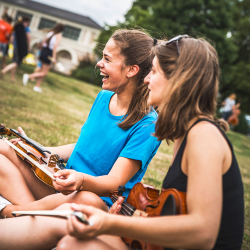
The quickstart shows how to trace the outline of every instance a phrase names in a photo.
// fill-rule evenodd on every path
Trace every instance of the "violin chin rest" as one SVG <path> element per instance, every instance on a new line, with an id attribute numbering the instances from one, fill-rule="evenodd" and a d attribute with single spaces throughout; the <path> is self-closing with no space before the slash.
<path id="1" fill-rule="evenodd" d="M 162 208 L 161 215 L 161 216 L 168 215 L 176 215 L 177 213 L 176 202 L 174 197 L 171 193 L 166 200 Z"/>

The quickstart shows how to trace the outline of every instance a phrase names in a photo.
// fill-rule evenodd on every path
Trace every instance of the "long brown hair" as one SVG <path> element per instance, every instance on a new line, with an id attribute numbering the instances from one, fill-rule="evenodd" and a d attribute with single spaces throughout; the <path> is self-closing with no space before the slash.
<path id="1" fill-rule="evenodd" d="M 50 41 L 53 36 L 63 31 L 64 29 L 64 25 L 61 23 L 56 23 L 52 29 L 51 28 L 50 33 L 52 30 L 53 34 L 51 36 L 47 38 L 46 43 L 48 47 L 50 42 Z"/>
<path id="2" fill-rule="evenodd" d="M 147 34 L 143 32 L 138 30 L 133 30 L 122 29 L 115 31 L 111 37 L 119 48 L 120 50 L 120 54 L 124 56 L 126 66 L 139 65 L 139 70 L 137 74 L 136 73 L 135 89 L 130 102 L 127 112 L 122 120 L 119 124 L 119 127 L 123 129 L 127 129 L 142 119 L 150 110 L 150 106 L 147 102 L 149 91 L 147 86 L 148 85 L 144 83 L 144 79 L 149 72 L 152 66 L 152 60 L 153 56 L 151 50 L 154 45 L 154 40 Z"/>
<path id="3" fill-rule="evenodd" d="M 189 121 L 196 117 L 205 117 L 219 125 L 222 129 L 227 130 L 228 126 L 225 122 L 216 118 L 215 115 L 218 93 L 219 78 L 220 72 L 217 52 L 208 42 L 203 39 L 185 38 L 181 38 L 178 43 L 180 52 L 178 55 L 176 43 L 167 44 L 163 43 L 154 47 L 153 51 L 158 60 L 160 66 L 169 82 L 165 94 L 164 104 L 157 120 L 155 136 L 160 140 L 166 139 L 168 141 L 177 139 L 185 135 L 187 131 Z"/>

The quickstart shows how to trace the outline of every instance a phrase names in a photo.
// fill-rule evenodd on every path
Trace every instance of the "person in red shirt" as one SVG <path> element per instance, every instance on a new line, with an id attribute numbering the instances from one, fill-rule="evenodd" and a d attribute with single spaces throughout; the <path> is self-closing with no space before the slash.
<path id="1" fill-rule="evenodd" d="M 8 22 L 8 15 L 6 14 L 4 14 L 2 18 L 1 20 L 0 18 L 0 50 L 2 57 L 5 57 L 6 55 L 6 49 L 8 44 L 12 29 L 11 25 Z"/>
<path id="2" fill-rule="evenodd" d="M 13 38 L 14 54 L 12 63 L 11 63 L 1 70 L 2 76 L 9 71 L 11 71 L 11 81 L 14 82 L 15 80 L 15 73 L 16 69 L 22 62 L 23 58 L 27 55 L 30 41 L 30 31 L 28 25 L 29 27 L 30 19 L 27 17 L 20 17 L 20 21 L 19 19 L 15 24 L 13 30 Z"/>
<path id="3" fill-rule="evenodd" d="M 13 31 L 13 26 L 11 25 L 12 21 L 13 20 L 11 16 L 8 15 L 6 19 L 6 21 L 10 26 L 10 32 L 7 44 L 6 45 L 6 49 L 4 53 L 3 52 L 2 63 L 2 67 L 3 69 L 6 65 L 6 58 L 8 54 L 9 46 L 11 40 L 11 36 Z"/>

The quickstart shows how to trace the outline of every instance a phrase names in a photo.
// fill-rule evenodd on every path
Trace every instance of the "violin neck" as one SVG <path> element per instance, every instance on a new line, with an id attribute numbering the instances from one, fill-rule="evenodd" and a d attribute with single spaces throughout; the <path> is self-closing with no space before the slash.
<path id="1" fill-rule="evenodd" d="M 43 155 L 45 155 L 45 151 L 46 152 L 50 154 L 51 154 L 51 152 L 45 149 L 44 148 L 43 146 L 31 139 L 25 136 L 24 136 L 14 129 L 10 129 L 10 130 L 12 133 L 14 135 L 20 138 L 25 142 L 36 149 Z"/>
<path id="2" fill-rule="evenodd" d="M 137 209 L 128 203 L 124 201 L 121 206 L 120 214 L 127 216 L 140 217 L 146 217 L 149 215 L 143 211 L 141 211 Z M 114 204 L 118 199 L 119 197 L 115 195 L 113 195 L 112 194 L 111 199 Z"/>

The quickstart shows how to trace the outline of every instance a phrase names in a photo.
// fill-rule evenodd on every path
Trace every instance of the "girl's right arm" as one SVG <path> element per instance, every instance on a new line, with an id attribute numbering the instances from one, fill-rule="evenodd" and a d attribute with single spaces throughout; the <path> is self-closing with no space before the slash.
<path id="1" fill-rule="evenodd" d="M 70 144 L 61 146 L 53 147 L 46 147 L 46 149 L 47 149 L 52 152 L 57 154 L 65 161 L 63 162 L 67 162 L 72 153 L 75 146 L 75 142 L 74 144 Z"/>

